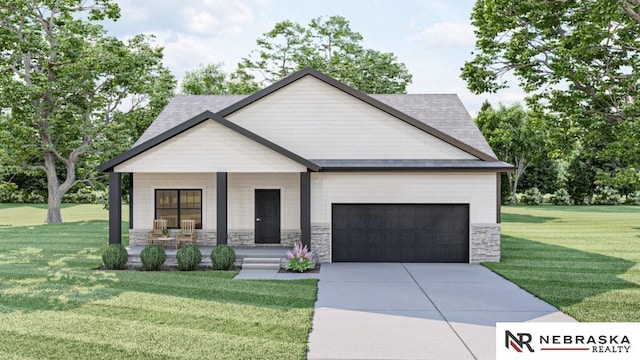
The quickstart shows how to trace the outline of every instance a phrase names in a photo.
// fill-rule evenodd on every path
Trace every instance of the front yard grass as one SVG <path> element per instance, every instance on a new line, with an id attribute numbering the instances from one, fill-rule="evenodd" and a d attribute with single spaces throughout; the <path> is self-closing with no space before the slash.
<path id="1" fill-rule="evenodd" d="M 498 263 L 485 263 L 489 268 L 580 321 L 593 322 L 640 322 L 640 208 L 623 206 L 611 207 L 601 207 L 595 206 L 581 207 L 544 206 L 514 207 L 502 207 L 502 261 Z"/>
<path id="2" fill-rule="evenodd" d="M 317 290 L 316 280 L 284 281 L 232 281 L 235 272 L 169 272 L 103 271 L 93 270 L 101 264 L 100 251 L 106 243 L 107 230 L 106 211 L 102 212 L 90 205 L 75 205 L 63 209 L 64 224 L 34 225 L 43 220 L 42 211 L 27 211 L 33 206 L 0 204 L 0 321 L 0 359 L 303 359 Z M 80 220 L 83 212 L 88 220 Z"/>

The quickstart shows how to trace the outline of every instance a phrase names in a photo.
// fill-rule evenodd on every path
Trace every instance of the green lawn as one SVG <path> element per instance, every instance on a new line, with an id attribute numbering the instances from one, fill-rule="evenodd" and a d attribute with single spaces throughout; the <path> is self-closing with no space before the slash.
<path id="1" fill-rule="evenodd" d="M 613 207 L 592 207 L 531 206 L 527 207 L 503 207 L 502 228 L 502 263 L 484 265 L 511 280 L 538 297 L 547 301 L 580 321 L 613 321 L 636 322 L 640 320 L 640 208 L 623 206 Z"/>
<path id="2" fill-rule="evenodd" d="M 315 280 L 289 281 L 234 281 L 235 272 L 153 272 L 92 270 L 100 265 L 100 248 L 106 244 L 107 228 L 106 213 L 100 206 L 86 205 L 66 206 L 63 211 L 64 224 L 41 225 L 46 210 L 40 206 L 0 204 L 0 359 L 231 359 L 304 359 L 306 352 L 306 345 L 317 288 Z"/>

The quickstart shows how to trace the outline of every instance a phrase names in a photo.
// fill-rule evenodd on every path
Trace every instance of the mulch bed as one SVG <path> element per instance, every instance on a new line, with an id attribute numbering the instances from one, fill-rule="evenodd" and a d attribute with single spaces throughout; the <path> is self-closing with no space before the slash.
<path id="1" fill-rule="evenodd" d="M 317 264 L 316 267 L 311 269 L 304 272 L 302 273 L 319 273 L 321 264 Z M 293 273 L 300 274 L 300 272 L 282 268 L 277 272 L 282 273 Z"/>
<path id="2" fill-rule="evenodd" d="M 128 265 L 122 270 L 129 271 L 145 271 L 142 266 L 134 266 Z M 216 270 L 212 268 L 214 267 L 208 266 L 200 266 L 191 271 L 223 271 L 221 270 Z M 165 266 L 167 265 L 161 267 L 159 271 L 180 271 L 177 266 Z M 239 267 L 234 267 L 227 271 L 239 271 L 242 269 Z M 110 270 L 103 266 L 101 266 L 94 269 L 95 270 Z"/>

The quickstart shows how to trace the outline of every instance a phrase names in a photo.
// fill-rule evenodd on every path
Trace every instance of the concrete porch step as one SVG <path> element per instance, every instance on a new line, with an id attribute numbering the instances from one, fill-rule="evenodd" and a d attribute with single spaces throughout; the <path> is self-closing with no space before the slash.
<path id="1" fill-rule="evenodd" d="M 280 264 L 281 260 L 281 258 L 277 257 L 259 257 L 261 258 L 255 257 L 247 257 L 243 259 L 243 264 L 256 263 L 260 263 L 271 264 L 273 263 Z"/>
<path id="2" fill-rule="evenodd" d="M 242 269 L 268 269 L 277 270 L 281 268 L 282 257 L 268 256 L 263 256 L 259 257 L 247 257 L 243 258 L 242 263 Z"/>
<path id="3" fill-rule="evenodd" d="M 263 269 L 276 270 L 280 269 L 280 262 L 275 263 L 271 262 L 269 263 L 243 263 L 242 265 L 242 269 Z"/>

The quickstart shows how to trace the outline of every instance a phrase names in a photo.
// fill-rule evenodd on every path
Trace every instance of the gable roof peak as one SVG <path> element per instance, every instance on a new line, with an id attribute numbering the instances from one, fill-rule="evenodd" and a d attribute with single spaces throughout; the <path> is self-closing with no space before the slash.
<path id="1" fill-rule="evenodd" d="M 248 96 L 237 102 L 217 112 L 218 115 L 225 117 L 297 81 L 306 76 L 311 76 L 333 87 L 401 120 L 439 139 L 464 151 L 482 160 L 489 161 L 497 161 L 495 155 L 490 151 L 484 151 L 451 136 L 410 115 L 375 98 L 375 95 L 368 95 L 354 88 L 310 67 L 305 67 L 260 91 Z M 472 121 L 465 108 L 466 117 L 466 121 Z M 453 95 L 459 103 L 460 101 L 457 95 Z"/>

